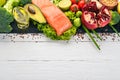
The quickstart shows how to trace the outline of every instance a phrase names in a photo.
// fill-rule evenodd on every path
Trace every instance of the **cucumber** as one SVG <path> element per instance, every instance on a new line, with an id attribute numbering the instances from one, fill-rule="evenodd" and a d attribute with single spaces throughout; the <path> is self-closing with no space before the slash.
<path id="1" fill-rule="evenodd" d="M 72 4 L 70 0 L 61 0 L 58 4 L 59 7 L 63 10 L 68 10 L 70 8 L 71 4 Z"/>

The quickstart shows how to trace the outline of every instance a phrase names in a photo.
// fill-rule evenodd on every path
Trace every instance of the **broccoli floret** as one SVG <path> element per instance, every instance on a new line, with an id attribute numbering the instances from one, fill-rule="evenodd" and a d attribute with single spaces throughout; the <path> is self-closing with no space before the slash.
<path id="1" fill-rule="evenodd" d="M 31 0 L 21 0 L 20 2 L 20 6 L 23 6 L 28 3 L 31 3 Z"/>
<path id="2" fill-rule="evenodd" d="M 14 7 L 19 5 L 20 1 L 21 0 L 7 0 L 6 5 L 5 3 L 4 7 L 8 12 L 12 14 L 12 11 Z"/>
<path id="3" fill-rule="evenodd" d="M 12 23 L 14 19 L 13 17 L 10 13 L 6 11 L 7 10 L 1 7 L 0 8 L 0 32 L 11 32 L 12 31 L 12 27 L 10 25 L 11 21 Z"/>
<path id="4" fill-rule="evenodd" d="M 31 2 L 31 0 L 7 0 L 6 4 L 4 6 L 5 9 L 12 14 L 12 11 L 14 7 L 19 6 L 17 5 L 24 6 L 26 4 Z"/>

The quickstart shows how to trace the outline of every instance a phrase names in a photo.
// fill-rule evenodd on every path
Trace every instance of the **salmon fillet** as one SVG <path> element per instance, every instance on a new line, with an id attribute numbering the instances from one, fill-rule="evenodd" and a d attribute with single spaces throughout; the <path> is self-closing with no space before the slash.
<path id="1" fill-rule="evenodd" d="M 32 3 L 39 7 L 41 11 L 45 17 L 47 21 L 50 25 L 52 28 L 53 26 L 53 30 L 54 28 L 58 36 L 62 35 L 63 33 L 72 27 L 72 25 L 70 21 L 63 12 L 48 0 L 32 0 Z"/>

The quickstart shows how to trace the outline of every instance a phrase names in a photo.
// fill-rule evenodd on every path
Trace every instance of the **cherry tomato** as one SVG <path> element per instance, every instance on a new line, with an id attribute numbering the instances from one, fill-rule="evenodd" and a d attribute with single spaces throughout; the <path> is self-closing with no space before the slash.
<path id="1" fill-rule="evenodd" d="M 71 0 L 72 4 L 76 4 L 81 0 Z"/>
<path id="2" fill-rule="evenodd" d="M 73 4 L 70 8 L 70 9 L 72 12 L 76 12 L 80 9 L 79 8 L 77 4 Z"/>
<path id="3" fill-rule="evenodd" d="M 79 9 L 82 9 L 85 4 L 85 0 L 80 0 L 78 3 Z"/>

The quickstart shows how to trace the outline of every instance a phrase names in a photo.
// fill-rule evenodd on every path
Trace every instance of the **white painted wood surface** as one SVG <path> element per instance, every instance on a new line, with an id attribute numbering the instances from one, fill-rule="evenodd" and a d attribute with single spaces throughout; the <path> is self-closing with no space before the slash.
<path id="1" fill-rule="evenodd" d="M 75 38 L 78 36 L 74 36 L 70 41 L 52 41 L 48 39 L 44 36 L 42 34 L 42 37 L 38 38 L 41 35 L 34 36 L 34 37 L 29 34 L 20 35 L 12 34 L 1 34 L 0 37 L 0 80 L 120 80 L 120 42 L 118 37 L 117 36 L 113 42 L 113 40 L 111 36 L 104 36 L 102 37 L 107 39 L 106 40 L 101 42 L 102 41 L 98 41 L 98 42 L 101 46 L 102 51 L 98 51 L 92 43 L 87 37 L 84 37 L 84 39 L 79 38 Z M 26 37 L 30 36 L 29 37 L 29 38 Z M 85 36 L 87 35 L 82 35 Z"/>

